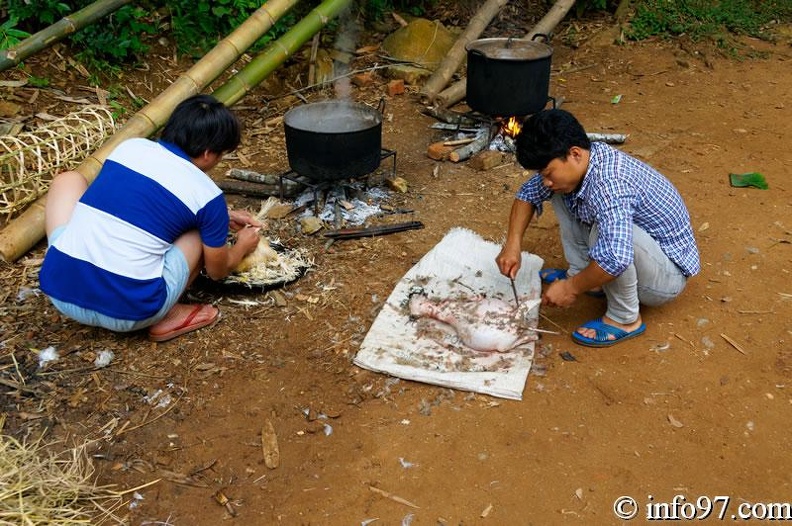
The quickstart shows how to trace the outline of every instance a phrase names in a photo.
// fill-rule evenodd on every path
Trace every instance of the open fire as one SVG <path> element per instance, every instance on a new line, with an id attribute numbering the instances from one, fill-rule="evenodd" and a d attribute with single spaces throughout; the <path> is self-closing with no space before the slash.
<path id="1" fill-rule="evenodd" d="M 507 118 L 497 119 L 498 124 L 498 129 L 488 147 L 491 150 L 496 150 L 504 152 L 514 153 L 515 149 L 514 140 L 521 130 L 522 127 L 519 119 L 514 116 Z"/>
<path id="2" fill-rule="evenodd" d="M 500 133 L 514 138 L 518 135 L 521 130 L 521 125 L 516 117 L 513 116 L 508 118 L 505 123 L 501 122 Z"/>

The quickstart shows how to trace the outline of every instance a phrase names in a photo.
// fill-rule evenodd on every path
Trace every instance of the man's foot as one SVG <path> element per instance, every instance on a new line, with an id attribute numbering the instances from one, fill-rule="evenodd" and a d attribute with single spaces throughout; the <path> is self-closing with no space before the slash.
<path id="1" fill-rule="evenodd" d="M 572 339 L 577 343 L 581 345 L 593 347 L 605 347 L 613 345 L 624 340 L 632 338 L 644 333 L 647 328 L 640 318 L 631 324 L 621 324 L 604 316 L 602 318 L 585 323 L 572 334 Z"/>
<path id="2" fill-rule="evenodd" d="M 199 304 L 195 305 L 177 304 L 168 312 L 165 318 L 150 327 L 149 332 L 149 340 L 157 342 L 164 342 L 186 333 L 214 324 L 219 319 L 220 313 L 219 309 L 208 304 L 204 305 Z"/>

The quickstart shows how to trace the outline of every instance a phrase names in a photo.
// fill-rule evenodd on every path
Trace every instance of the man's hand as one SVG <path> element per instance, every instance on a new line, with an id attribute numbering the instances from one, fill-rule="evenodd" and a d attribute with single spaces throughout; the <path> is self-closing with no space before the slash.
<path id="1" fill-rule="evenodd" d="M 505 276 L 514 279 L 521 266 L 522 255 L 519 247 L 515 250 L 504 245 L 496 259 L 496 263 L 501 273 Z"/>
<path id="2" fill-rule="evenodd" d="M 542 296 L 542 305 L 554 307 L 569 307 L 575 302 L 579 293 L 574 287 L 572 283 L 569 279 L 555 281 L 550 284 Z"/>
<path id="3" fill-rule="evenodd" d="M 247 226 L 257 227 L 261 227 L 262 223 L 259 221 L 248 212 L 243 210 L 229 210 L 230 229 L 235 232 L 239 231 Z"/>
<path id="4" fill-rule="evenodd" d="M 240 247 L 240 249 L 244 255 L 249 254 L 255 250 L 261 238 L 259 228 L 249 227 L 245 227 L 238 230 L 237 232 L 235 245 Z"/>

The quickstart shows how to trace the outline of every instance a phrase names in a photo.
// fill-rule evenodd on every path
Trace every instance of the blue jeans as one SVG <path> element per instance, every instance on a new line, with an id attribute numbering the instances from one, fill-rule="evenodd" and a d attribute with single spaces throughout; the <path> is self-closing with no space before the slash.
<path id="1" fill-rule="evenodd" d="M 182 251 L 174 245 L 165 254 L 163 273 L 163 277 L 166 283 L 167 293 L 166 301 L 158 313 L 148 319 L 140 320 L 129 320 L 113 318 L 104 314 L 50 297 L 51 302 L 60 313 L 76 321 L 85 325 L 101 327 L 117 332 L 129 332 L 145 328 L 153 325 L 165 317 L 178 301 L 187 286 L 190 274 L 188 263 Z M 63 231 L 66 226 L 60 226 L 53 231 L 48 242 L 51 245 Z"/>
<path id="2" fill-rule="evenodd" d="M 626 324 L 633 323 L 639 316 L 639 305 L 656 306 L 661 305 L 677 297 L 684 289 L 687 279 L 679 268 L 668 258 L 654 239 L 640 227 L 633 225 L 633 237 L 634 261 L 620 276 L 603 286 L 607 299 L 607 307 L 606 316 L 619 323 Z M 578 221 L 569 211 L 561 195 L 557 194 L 550 199 L 559 223 L 561 239 L 565 257 L 569 264 L 568 275 L 572 276 L 583 270 L 590 263 L 589 250 L 595 243 L 598 235 L 597 225 L 588 226 Z"/>

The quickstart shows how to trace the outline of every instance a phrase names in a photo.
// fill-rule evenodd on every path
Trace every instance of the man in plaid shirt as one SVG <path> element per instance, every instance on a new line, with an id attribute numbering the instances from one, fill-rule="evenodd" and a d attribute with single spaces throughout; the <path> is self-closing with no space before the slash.
<path id="1" fill-rule="evenodd" d="M 572 335 L 574 341 L 586 346 L 605 347 L 641 334 L 647 329 L 642 320 L 639 305 L 657 306 L 669 301 L 682 293 L 688 278 L 700 272 L 700 260 L 687 209 L 679 193 L 669 180 L 648 165 L 604 143 L 590 141 L 582 126 L 572 114 L 558 108 L 537 112 L 527 120 L 516 140 L 518 162 L 525 168 L 538 171 L 518 191 L 511 210 L 506 242 L 496 260 L 499 270 L 507 277 L 514 278 L 520 268 L 522 238 L 533 217 L 542 213 L 543 203 L 549 200 L 558 219 L 561 238 L 568 269 L 544 269 L 541 273 L 542 280 L 550 284 L 542 296 L 543 305 L 564 307 L 572 305 L 580 294 L 605 295 L 608 309 L 603 317 L 583 324 Z"/>

